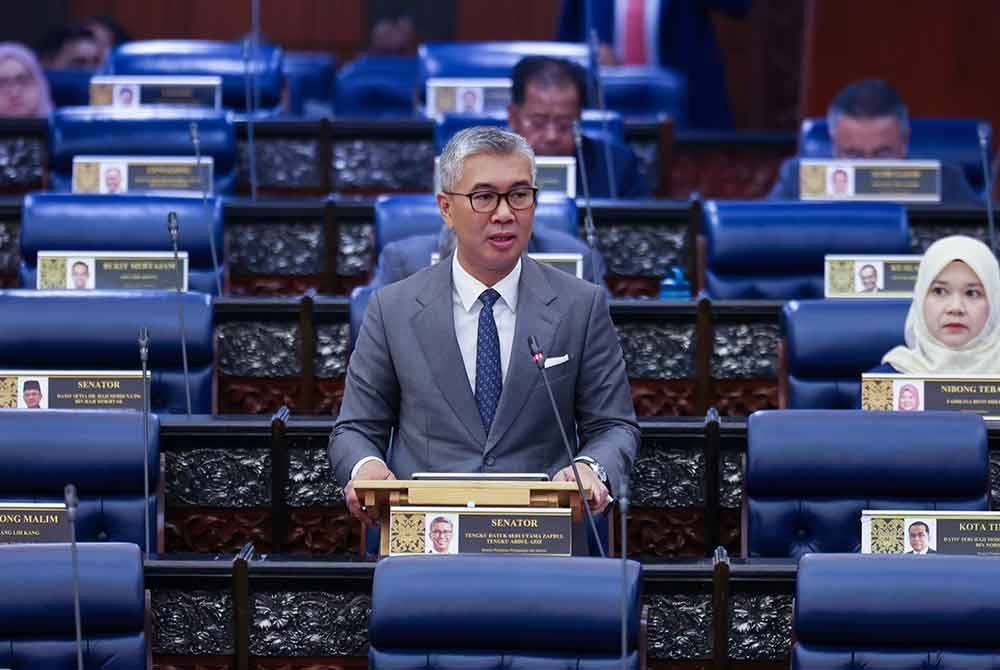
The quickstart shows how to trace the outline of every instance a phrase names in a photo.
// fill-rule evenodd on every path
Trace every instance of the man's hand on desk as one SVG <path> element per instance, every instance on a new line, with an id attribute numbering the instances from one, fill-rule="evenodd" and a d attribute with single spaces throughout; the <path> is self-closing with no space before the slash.
<path id="1" fill-rule="evenodd" d="M 609 493 L 607 488 L 600 480 L 592 468 L 586 462 L 577 462 L 577 467 L 583 487 L 590 487 L 591 495 L 588 502 L 590 509 L 594 512 L 602 512 L 609 503 Z M 567 466 L 555 474 L 552 481 L 562 481 L 575 482 L 572 466 Z"/>
<path id="2" fill-rule="evenodd" d="M 354 479 L 364 481 L 395 480 L 396 477 L 381 460 L 372 460 L 361 465 L 356 474 Z M 354 488 L 354 480 L 350 480 L 345 489 L 346 503 L 351 514 L 367 526 L 372 527 L 378 524 L 371 518 L 359 500 Z"/>

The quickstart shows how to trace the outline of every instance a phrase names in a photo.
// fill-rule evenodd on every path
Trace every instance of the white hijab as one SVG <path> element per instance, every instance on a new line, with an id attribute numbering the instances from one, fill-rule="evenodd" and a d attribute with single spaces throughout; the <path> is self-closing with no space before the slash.
<path id="1" fill-rule="evenodd" d="M 1000 266 L 988 246 L 967 236 L 950 236 L 936 241 L 926 250 L 919 267 L 913 298 L 905 323 L 905 346 L 895 347 L 883 357 L 882 362 L 889 364 L 899 372 L 909 374 L 1000 374 Z M 972 269 L 983 285 L 989 308 L 989 317 L 982 331 L 960 349 L 954 349 L 943 344 L 930 333 L 924 318 L 924 301 L 932 282 L 947 265 L 956 260 L 962 261 Z"/>

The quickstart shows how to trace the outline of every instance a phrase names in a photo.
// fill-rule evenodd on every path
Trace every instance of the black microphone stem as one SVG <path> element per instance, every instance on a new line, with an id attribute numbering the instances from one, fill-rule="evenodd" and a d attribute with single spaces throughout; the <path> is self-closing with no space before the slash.
<path id="1" fill-rule="evenodd" d="M 581 179 L 584 196 L 585 213 L 584 222 L 584 228 L 587 244 L 590 250 L 591 262 L 591 268 L 595 285 L 601 285 L 603 278 L 596 276 L 597 235 L 594 223 L 587 168 L 584 158 L 582 143 L 582 135 L 579 120 L 574 121 L 573 130 L 577 161 L 580 168 Z"/>
<path id="2" fill-rule="evenodd" d="M 78 559 L 78 551 L 75 526 L 78 507 L 78 498 L 76 489 L 73 484 L 67 484 L 64 490 L 64 495 L 70 526 L 70 539 L 75 628 L 77 665 L 77 670 L 84 670 L 82 643 L 82 638 L 80 582 Z"/>
<path id="3" fill-rule="evenodd" d="M 988 221 L 988 230 L 990 247 L 995 257 L 997 252 L 996 234 L 992 193 L 992 180 L 990 174 L 990 168 L 988 158 L 988 130 L 986 124 L 979 124 L 978 131 L 981 157 L 984 175 L 984 182 L 986 189 L 985 196 Z"/>
<path id="4" fill-rule="evenodd" d="M 145 551 L 147 555 L 151 552 L 151 545 L 149 515 L 149 406 L 148 371 L 149 330 L 145 327 L 139 329 L 138 341 L 142 372 L 142 410 L 144 455 L 143 466 L 144 498 L 144 531 Z"/>
<path id="5" fill-rule="evenodd" d="M 192 413 L 192 408 L 189 371 L 186 342 L 186 331 L 183 300 L 181 266 L 179 259 L 178 243 L 179 229 L 176 212 L 169 212 L 168 217 L 168 229 L 172 242 L 175 263 L 176 289 L 178 312 L 178 318 L 180 330 L 183 368 L 185 385 L 187 415 L 190 420 Z"/>
<path id="6" fill-rule="evenodd" d="M 205 219 L 208 235 L 218 296 L 222 298 L 222 285 L 218 257 L 214 237 L 213 219 L 207 201 L 208 181 L 202 170 L 202 157 L 200 147 L 200 134 L 197 122 L 191 122 L 189 128 L 190 137 L 195 151 L 196 161 L 196 169 L 201 187 L 203 215 Z"/>

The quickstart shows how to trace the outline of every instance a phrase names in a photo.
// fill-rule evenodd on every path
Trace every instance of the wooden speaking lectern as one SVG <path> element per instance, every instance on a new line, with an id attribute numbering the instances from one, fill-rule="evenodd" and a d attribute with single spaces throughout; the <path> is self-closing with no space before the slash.
<path id="1" fill-rule="evenodd" d="M 382 480 L 378 481 L 358 481 L 354 484 L 359 500 L 373 518 L 379 521 L 382 529 L 379 553 L 383 557 L 399 551 L 390 551 L 390 514 L 410 508 L 423 514 L 437 514 L 437 510 L 465 516 L 475 515 L 489 517 L 479 520 L 503 534 L 503 529 L 516 528 L 513 537 L 521 537 L 524 542 L 535 542 L 524 536 L 523 526 L 530 526 L 536 522 L 519 518 L 538 514 L 567 517 L 577 524 L 585 519 L 576 482 L 484 480 Z M 469 526 L 461 540 L 468 540 L 471 547 L 484 544 L 473 540 L 480 534 L 472 530 L 472 525 L 463 520 L 463 526 Z M 512 549 L 512 553 L 550 553 L 542 549 L 548 542 L 539 541 L 536 548 Z M 423 543 L 423 526 L 413 529 L 414 540 L 418 532 Z M 420 544 L 412 553 L 430 553 Z M 547 537 L 551 532 L 541 532 L 535 524 L 536 535 Z M 502 547 L 492 547 L 491 552 L 503 552 Z M 589 487 L 584 487 L 585 495 L 589 495 Z"/>

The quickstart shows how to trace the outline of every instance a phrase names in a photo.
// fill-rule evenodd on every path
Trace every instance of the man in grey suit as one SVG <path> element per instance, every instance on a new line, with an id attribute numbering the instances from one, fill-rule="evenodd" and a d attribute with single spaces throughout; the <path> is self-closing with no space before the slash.
<path id="1" fill-rule="evenodd" d="M 361 521 L 372 524 L 353 489 L 352 481 L 406 478 L 419 471 L 504 473 L 547 471 L 556 481 L 574 479 L 548 398 L 527 344 L 533 335 L 548 356 L 546 364 L 559 412 L 568 432 L 576 425 L 576 455 L 582 480 L 591 489 L 590 508 L 602 511 L 630 470 L 640 437 L 630 396 L 622 350 L 610 319 L 605 290 L 522 255 L 531 235 L 537 194 L 533 150 L 522 137 L 493 127 L 474 127 L 455 134 L 440 159 L 442 191 L 436 195 L 444 222 L 457 233 L 456 252 L 436 265 L 377 291 L 371 298 L 349 367 L 342 407 L 330 441 L 329 454 L 337 481 L 345 483 L 348 508 Z"/>

